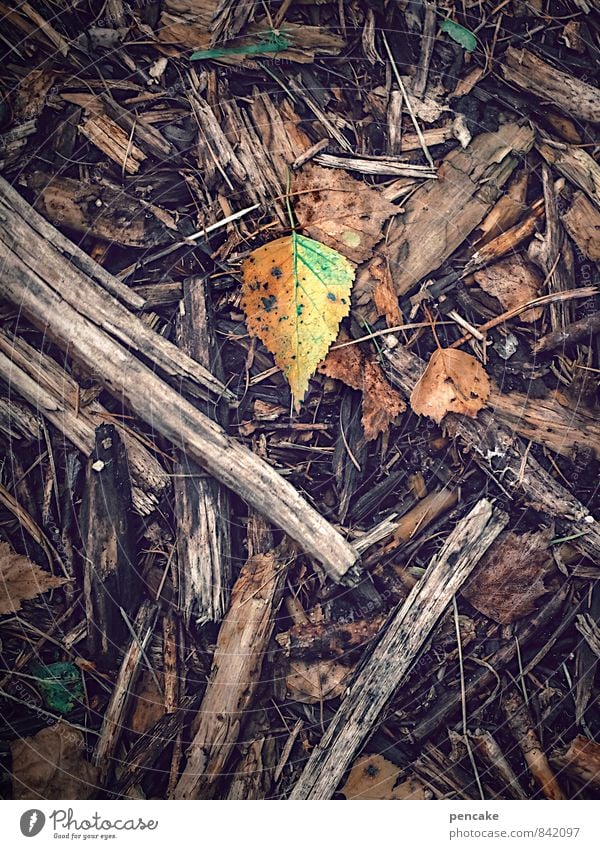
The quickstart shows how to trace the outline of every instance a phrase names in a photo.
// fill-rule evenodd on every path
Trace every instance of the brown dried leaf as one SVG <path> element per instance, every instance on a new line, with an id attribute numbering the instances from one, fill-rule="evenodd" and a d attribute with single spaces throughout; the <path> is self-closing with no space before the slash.
<path id="1" fill-rule="evenodd" d="M 97 783 L 99 770 L 84 759 L 86 747 L 83 735 L 80 731 L 59 721 L 54 725 L 43 729 L 32 737 L 16 740 L 11 743 L 13 770 L 13 794 L 15 799 L 84 799 L 93 798 L 97 793 Z"/>
<path id="2" fill-rule="evenodd" d="M 535 610 L 538 600 L 548 592 L 543 579 L 553 567 L 548 548 L 552 533 L 549 529 L 534 533 L 518 534 L 511 531 L 500 535 L 479 563 L 467 585 L 462 589 L 462 594 L 474 608 L 499 624 L 509 624 Z"/>
<path id="3" fill-rule="evenodd" d="M 44 570 L 24 556 L 15 553 L 7 543 L 1 541 L 0 546 L 0 615 L 16 612 L 21 609 L 23 601 L 35 598 L 51 589 L 57 588 L 67 583 L 67 579 L 54 576 Z"/>
<path id="4" fill-rule="evenodd" d="M 538 297 L 544 281 L 536 268 L 519 254 L 502 259 L 496 263 L 474 273 L 474 278 L 484 291 L 497 298 L 506 310 L 511 310 L 529 302 Z M 535 307 L 522 312 L 520 317 L 523 321 L 530 322 L 536 321 L 542 314 L 542 307 Z"/>
<path id="5" fill-rule="evenodd" d="M 366 354 L 356 345 L 333 349 L 319 368 L 320 373 L 340 380 L 352 388 L 362 391 L 362 421 L 366 441 L 372 441 L 381 433 L 387 430 L 392 421 L 406 409 L 406 405 L 397 391 L 390 385 L 378 363 L 368 360 Z M 338 342 L 348 341 L 346 335 L 340 335 Z"/>
<path id="6" fill-rule="evenodd" d="M 346 682 L 353 670 L 336 661 L 330 660 L 320 660 L 313 662 L 298 660 L 290 660 L 286 677 L 287 696 L 291 699 L 306 704 L 313 704 L 343 696 L 346 686 Z"/>
<path id="7" fill-rule="evenodd" d="M 463 414 L 474 418 L 487 401 L 490 394 L 490 384 L 487 374 L 477 359 L 471 355 L 457 349 L 447 348 L 439 348 L 433 353 L 425 370 L 411 393 L 410 404 L 415 413 L 431 417 L 439 424 L 447 413 L 452 412 Z"/>
<path id="8" fill-rule="evenodd" d="M 396 786 L 401 769 L 380 755 L 367 755 L 359 758 L 353 766 L 346 782 L 340 792 L 349 800 L 423 800 L 428 798 L 422 784 L 414 778 L 409 779 Z"/>
<path id="9" fill-rule="evenodd" d="M 403 318 L 400 309 L 397 295 L 394 288 L 388 263 L 386 259 L 382 257 L 375 257 L 368 266 L 368 270 L 377 281 L 373 289 L 372 296 L 375 307 L 379 316 L 385 316 L 388 327 L 394 327 L 403 324 Z"/>
<path id="10" fill-rule="evenodd" d="M 363 381 L 362 423 L 365 433 L 365 440 L 370 441 L 376 439 L 379 434 L 385 432 L 398 415 L 406 410 L 406 404 L 399 394 L 390 384 L 385 377 L 380 365 L 374 361 L 366 361 L 364 366 Z"/>
<path id="11" fill-rule="evenodd" d="M 301 227 L 313 238 L 335 249 L 354 262 L 361 262 L 371 257 L 373 247 L 382 238 L 382 228 L 385 221 L 397 212 L 396 207 L 382 196 L 378 190 L 367 186 L 340 169 L 328 169 L 310 163 L 299 173 L 293 188 L 295 199 L 294 212 Z"/>

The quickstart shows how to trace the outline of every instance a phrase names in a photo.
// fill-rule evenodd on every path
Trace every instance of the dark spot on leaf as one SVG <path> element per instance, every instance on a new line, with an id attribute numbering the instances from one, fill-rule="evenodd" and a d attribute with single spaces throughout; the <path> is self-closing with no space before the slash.
<path id="1" fill-rule="evenodd" d="M 266 311 L 266 312 L 270 313 L 276 306 L 277 302 L 277 298 L 273 295 L 261 298 L 261 301 Z"/>
<path id="2" fill-rule="evenodd" d="M 279 267 L 275 267 L 271 269 L 271 274 L 274 278 L 278 279 L 282 277 L 282 272 L 280 268 Z"/>
<path id="3" fill-rule="evenodd" d="M 269 288 L 269 284 L 270 283 L 266 282 L 262 284 L 264 290 L 268 290 Z"/>
<path id="4" fill-rule="evenodd" d="M 342 298 L 341 301 L 341 303 L 345 305 L 347 302 L 345 298 Z"/>
<path id="5" fill-rule="evenodd" d="M 296 308 L 297 314 L 298 316 L 302 315 L 304 304 L 298 304 Z"/>
<path id="6" fill-rule="evenodd" d="M 335 301 L 334 302 L 337 300 L 336 295 L 330 292 L 327 294 L 327 298 L 331 301 Z"/>

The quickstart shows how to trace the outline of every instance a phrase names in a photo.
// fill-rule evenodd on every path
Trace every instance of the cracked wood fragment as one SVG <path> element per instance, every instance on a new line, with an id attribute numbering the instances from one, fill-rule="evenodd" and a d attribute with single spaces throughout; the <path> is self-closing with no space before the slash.
<path id="1" fill-rule="evenodd" d="M 501 65 L 501 72 L 506 80 L 541 99 L 543 102 L 551 104 L 567 114 L 582 121 L 600 123 L 600 92 L 598 88 L 557 69 L 526 49 L 509 47 L 506 52 L 504 61 Z"/>
<path id="2" fill-rule="evenodd" d="M 396 293 L 401 296 L 442 264 L 481 222 L 494 205 L 504 185 L 523 156 L 531 149 L 534 139 L 533 131 L 528 127 L 510 123 L 504 125 L 495 133 L 484 133 L 475 138 L 466 150 L 454 149 L 443 161 L 438 171 L 438 180 L 424 185 L 405 203 L 405 213 L 392 220 L 386 242 L 381 251 L 388 259 Z M 354 301 L 361 307 L 368 303 L 374 282 L 370 273 L 363 268 L 359 273 L 354 288 Z"/>
<path id="3" fill-rule="evenodd" d="M 266 651 L 273 632 L 278 609 L 281 603 L 290 556 L 282 550 L 266 549 L 263 543 L 246 561 L 232 590 L 230 607 L 220 628 L 210 679 L 196 719 L 196 732 L 187 754 L 187 763 L 174 792 L 174 799 L 212 798 L 237 744 L 242 721 L 252 702 L 259 680 Z"/>

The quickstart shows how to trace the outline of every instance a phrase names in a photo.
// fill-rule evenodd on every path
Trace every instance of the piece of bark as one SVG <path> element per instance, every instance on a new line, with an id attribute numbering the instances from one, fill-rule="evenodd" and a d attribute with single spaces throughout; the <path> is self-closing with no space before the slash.
<path id="1" fill-rule="evenodd" d="M 43 439 L 41 420 L 27 404 L 17 401 L 11 391 L 11 398 L 0 394 L 0 430 L 8 440 L 17 442 Z M 0 377 L 7 373 L 3 368 L 2 358 L 0 356 Z"/>
<path id="2" fill-rule="evenodd" d="M 437 27 L 436 3 L 429 0 L 425 0 L 424 7 L 425 7 L 419 59 L 417 64 L 417 68 L 412 83 L 411 90 L 413 95 L 417 98 L 421 98 L 425 93 L 430 64 L 432 55 Z"/>
<path id="3" fill-rule="evenodd" d="M 474 732 L 469 734 L 469 739 L 475 754 L 484 761 L 489 771 L 496 774 L 506 790 L 512 798 L 524 800 L 529 798 L 523 789 L 516 774 L 507 760 L 500 746 L 490 732 L 482 729 L 478 729 Z"/>
<path id="4" fill-rule="evenodd" d="M 596 560 L 600 554 L 600 527 L 590 514 L 588 509 L 556 480 L 527 452 L 523 443 L 507 430 L 498 425 L 494 413 L 489 410 L 481 410 L 476 419 L 449 413 L 445 420 L 446 431 L 453 437 L 459 437 L 473 453 L 474 460 L 488 473 L 499 478 L 503 487 L 522 492 L 527 503 L 535 509 L 546 514 L 554 521 L 558 516 L 567 522 L 570 531 L 576 538 L 576 546 Z M 423 361 L 403 346 L 388 337 L 382 352 L 392 367 L 388 375 L 391 381 L 408 396 L 416 384 L 424 367 Z M 494 395 L 490 401 L 494 405 Z"/>
<path id="5" fill-rule="evenodd" d="M 129 516 L 131 501 L 129 475 L 126 452 L 114 426 L 103 424 L 96 430 L 96 445 L 88 462 L 85 488 L 80 515 L 83 567 L 83 580 L 89 652 L 99 663 L 108 668 L 113 667 L 127 633 L 127 627 L 119 609 L 130 611 L 134 600 L 136 583 L 133 559 L 133 542 Z"/>
<path id="6" fill-rule="evenodd" d="M 152 635 L 158 607 L 152 602 L 146 601 L 142 604 L 132 625 L 133 632 L 128 641 L 124 641 L 127 646 L 123 660 L 119 669 L 110 700 L 105 712 L 94 755 L 94 763 L 100 767 L 100 773 L 103 784 L 110 776 L 114 767 L 113 759 L 123 730 L 127 727 L 126 718 L 135 690 L 135 684 L 143 666 L 147 664 L 146 649 Z"/>
<path id="7" fill-rule="evenodd" d="M 535 234 L 538 220 L 544 215 L 545 210 L 543 197 L 534 202 L 522 220 L 486 243 L 475 251 L 467 263 L 462 274 L 463 278 L 475 271 L 506 256 Z"/>
<path id="8" fill-rule="evenodd" d="M 557 293 L 575 288 L 573 255 L 570 243 L 565 237 L 558 214 L 555 191 L 550 170 L 545 164 L 542 171 L 545 207 L 545 232 L 542 238 L 533 239 L 528 250 L 529 258 L 538 265 L 544 275 L 548 293 Z M 553 330 L 566 325 L 570 319 L 572 310 L 570 303 L 559 301 L 549 306 L 550 320 Z"/>
<path id="9" fill-rule="evenodd" d="M 331 799 L 346 770 L 366 740 L 392 696 L 410 669 L 429 634 L 478 561 L 508 521 L 508 515 L 496 510 L 484 498 L 456 526 L 437 555 L 433 558 L 426 572 L 393 618 L 374 647 L 361 661 L 352 684 L 323 737 L 312 753 L 289 799 Z"/>
<path id="10" fill-rule="evenodd" d="M 119 303 L 50 249 L 18 213 L 19 208 L 31 219 L 36 215 L 5 181 L 0 180 L 0 257 L 5 273 L 4 295 L 60 346 L 97 374 L 107 388 L 153 428 L 186 452 L 193 459 L 288 534 L 324 567 L 333 580 L 339 581 L 355 563 L 358 554 L 325 519 L 315 510 L 270 466 L 227 435 L 136 356 L 131 349 L 142 352 L 160 368 L 189 388 L 231 397 L 230 393 L 207 371 L 146 326 Z"/>
<path id="11" fill-rule="evenodd" d="M 0 378 L 6 382 L 12 392 L 17 393 L 31 405 L 38 415 L 42 415 L 85 455 L 89 456 L 94 448 L 96 427 L 112 415 L 95 399 L 86 405 L 81 403 L 82 391 L 78 383 L 50 357 L 34 348 L 18 337 L 10 336 L 0 328 Z M 157 508 L 159 499 L 170 484 L 170 477 L 158 461 L 142 443 L 131 433 L 123 429 L 120 434 L 126 448 L 132 482 L 132 500 L 134 508 L 142 515 L 147 515 Z M 11 397 L 12 415 L 11 424 L 29 428 L 33 426 L 34 415 L 28 412 L 26 417 L 16 411 Z M 36 432 L 30 428 L 30 437 L 37 438 Z"/>
<path id="12" fill-rule="evenodd" d="M 166 714 L 160 719 L 143 735 L 139 737 L 119 762 L 120 769 L 115 782 L 111 787 L 111 791 L 124 794 L 144 777 L 152 772 L 155 762 L 164 756 L 165 751 L 178 737 L 184 724 L 189 720 L 189 716 L 194 713 L 198 706 L 199 695 L 183 697 L 176 712 Z"/>
<path id="13" fill-rule="evenodd" d="M 586 642 L 595 655 L 600 658 L 600 625 L 596 623 L 589 613 L 577 616 L 576 627 L 579 632 L 584 638 Z"/>
<path id="14" fill-rule="evenodd" d="M 192 616 L 200 623 L 208 621 L 220 621 L 228 607 L 231 579 L 231 547 L 229 521 L 229 499 L 226 489 L 214 479 L 206 476 L 202 468 L 179 450 L 174 468 L 175 515 L 177 523 L 177 552 L 181 592 L 180 605 L 186 625 Z M 222 369 L 214 334 L 206 278 L 197 277 L 185 279 L 178 320 L 179 347 L 222 380 Z M 206 415 L 219 421 L 221 425 L 226 425 L 226 411 L 216 409 L 214 405 L 202 404 L 201 408 Z"/>
<path id="15" fill-rule="evenodd" d="M 518 743 L 531 774 L 539 785 L 545 797 L 551 800 L 561 800 L 565 798 L 541 745 L 528 710 L 520 693 L 514 688 L 503 700 L 502 705 L 507 725 Z"/>
<path id="16" fill-rule="evenodd" d="M 578 449 L 584 447 L 588 448 L 600 460 L 600 424 L 596 416 L 582 405 L 570 407 L 564 407 L 554 395 L 533 400 L 528 394 L 515 392 L 503 393 L 492 383 L 493 389 L 488 405 L 497 423 L 510 432 L 541 445 L 565 457 L 572 459 Z M 557 331 L 557 335 L 564 335 L 566 331 Z"/>
<path id="17" fill-rule="evenodd" d="M 413 537 L 418 531 L 422 531 L 430 525 L 433 521 L 456 505 L 458 500 L 458 490 L 454 488 L 445 488 L 430 493 L 421 499 L 399 519 L 394 524 L 391 541 L 384 547 L 384 551 L 392 550 Z"/>
<path id="18" fill-rule="evenodd" d="M 585 785 L 600 790 L 600 744 L 581 735 L 579 735 L 573 739 L 569 745 L 558 751 L 551 757 L 552 763 L 556 765 L 560 770 L 564 770 L 572 777 Z"/>
<path id="19" fill-rule="evenodd" d="M 526 49 L 509 47 L 501 64 L 501 72 L 505 79 L 576 119 L 600 124 L 600 90 L 593 86 L 571 75 L 558 70 Z"/>
<path id="20" fill-rule="evenodd" d="M 242 755 L 235 765 L 234 775 L 226 795 L 227 800 L 260 800 L 268 799 L 273 784 L 277 744 L 268 715 L 263 711 L 257 711 L 255 716 L 251 715 L 242 732 L 242 738 L 239 743 Z"/>
<path id="21" fill-rule="evenodd" d="M 575 675 L 576 679 L 575 696 L 575 724 L 585 727 L 585 715 L 594 694 L 594 684 L 598 663 L 598 655 L 586 639 L 578 641 L 575 659 Z M 592 622 L 600 622 L 600 585 L 595 581 L 588 594 L 588 616 Z"/>
<path id="22" fill-rule="evenodd" d="M 574 196 L 573 200 L 567 212 L 562 215 L 562 222 L 570 236 L 578 247 L 587 258 L 595 262 L 600 262 L 600 211 L 590 201 L 583 192 L 577 191 Z"/>
<path id="23" fill-rule="evenodd" d="M 518 222 L 527 210 L 526 198 L 529 179 L 528 169 L 524 166 L 510 182 L 505 193 L 501 196 L 477 229 L 478 236 L 477 245 L 483 244 L 500 235 Z"/>
<path id="24" fill-rule="evenodd" d="M 424 185 L 406 202 L 404 214 L 392 220 L 382 253 L 388 259 L 396 293 L 402 296 L 427 275 L 435 270 L 450 256 L 478 225 L 493 206 L 506 182 L 521 159 L 532 147 L 534 138 L 532 129 L 511 123 L 503 126 L 495 133 L 485 133 L 476 137 L 466 150 L 456 149 L 445 158 L 438 171 L 438 180 Z M 359 272 L 354 288 L 353 301 L 362 306 L 371 295 Z"/>
<path id="25" fill-rule="evenodd" d="M 145 154 L 119 126 L 106 115 L 96 115 L 85 120 L 79 127 L 80 131 L 93 144 L 120 167 L 123 173 L 135 175 L 146 158 Z"/>
<path id="26" fill-rule="evenodd" d="M 124 190 L 68 178 L 49 175 L 38 171 L 26 177 L 28 187 L 36 191 L 35 208 L 44 214 L 47 219 L 58 226 L 67 227 L 86 236 L 93 236 L 106 241 L 130 247 L 145 248 L 167 244 L 173 241 L 173 233 L 143 205 L 137 200 L 128 196 Z"/>
<path id="27" fill-rule="evenodd" d="M 554 166 L 561 174 L 586 193 L 595 206 L 600 208 L 600 167 L 590 155 L 584 149 L 568 145 L 551 144 L 546 142 L 537 142 L 536 147 L 548 164 Z"/>
<path id="28" fill-rule="evenodd" d="M 359 399 L 358 394 L 347 387 L 342 393 L 339 403 L 339 421 L 332 460 L 332 468 L 335 478 L 337 501 L 337 518 L 341 523 L 345 520 L 354 495 L 362 480 L 362 469 L 367 458 L 368 452 L 363 426 L 360 421 L 358 413 L 359 407 Z"/>
<path id="29" fill-rule="evenodd" d="M 244 713 L 249 709 L 259 682 L 266 650 L 272 635 L 278 609 L 282 599 L 289 560 L 289 552 L 267 549 L 261 544 L 245 563 L 232 590 L 230 606 L 219 631 L 210 679 L 198 715 L 195 736 L 188 750 L 186 765 L 173 794 L 174 799 L 213 798 L 237 742 Z"/>
<path id="30" fill-rule="evenodd" d="M 37 131 L 37 119 L 29 119 L 21 124 L 10 129 L 0 135 L 0 166 L 4 172 L 21 161 L 21 154 L 23 149 L 27 144 L 28 138 Z"/>

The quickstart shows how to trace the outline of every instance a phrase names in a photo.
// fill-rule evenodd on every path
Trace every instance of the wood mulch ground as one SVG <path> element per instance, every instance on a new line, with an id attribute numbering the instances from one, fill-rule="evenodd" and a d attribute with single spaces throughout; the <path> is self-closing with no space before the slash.
<path id="1" fill-rule="evenodd" d="M 600 527 L 597 523 L 600 209 L 597 154 L 599 24 L 597 0 L 437 3 L 433 0 L 236 2 L 232 0 L 107 0 L 82 4 L 36 1 L 0 6 L 2 50 L 0 124 L 0 795 L 5 798 L 431 799 L 596 798 L 600 787 L 598 659 L 600 655 Z M 355 269 L 351 311 L 297 410 L 274 356 L 248 330 L 241 296 L 242 264 L 252 250 L 290 233 L 290 209 L 301 232 L 341 252 Z"/>

